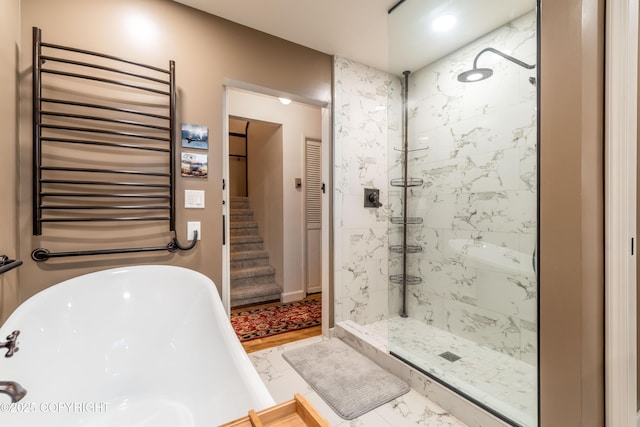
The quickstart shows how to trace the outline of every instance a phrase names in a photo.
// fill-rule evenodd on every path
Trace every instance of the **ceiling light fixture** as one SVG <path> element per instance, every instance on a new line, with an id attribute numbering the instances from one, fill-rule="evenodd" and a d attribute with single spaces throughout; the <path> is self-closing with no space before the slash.
<path id="1" fill-rule="evenodd" d="M 291 99 L 286 98 L 282 97 L 280 97 L 278 98 L 281 103 L 285 105 L 288 105 L 292 102 Z"/>
<path id="2" fill-rule="evenodd" d="M 433 30 L 437 32 L 443 32 L 447 31 L 451 29 L 456 25 L 457 21 L 454 15 L 443 15 L 433 21 L 432 26 Z"/>

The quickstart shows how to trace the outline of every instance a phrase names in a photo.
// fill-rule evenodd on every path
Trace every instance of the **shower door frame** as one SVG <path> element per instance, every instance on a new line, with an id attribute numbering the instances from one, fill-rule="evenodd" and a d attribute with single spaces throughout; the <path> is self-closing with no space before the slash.
<path id="1" fill-rule="evenodd" d="M 460 398 L 460 402 L 466 401 L 470 403 L 488 417 L 490 425 L 521 426 L 519 422 L 487 402 L 477 398 L 467 391 L 452 384 L 419 365 L 390 349 L 389 353 L 394 357 L 431 380 L 448 392 Z M 536 140 L 536 170 L 537 174 L 536 183 L 537 188 L 536 195 L 536 230 L 535 234 L 536 250 L 532 260 L 534 267 L 537 299 L 540 293 L 540 279 L 538 273 L 540 269 L 540 258 L 536 249 L 540 247 L 540 214 L 539 210 L 540 202 L 540 173 L 539 169 L 540 161 L 540 144 L 541 136 L 540 119 L 541 93 L 538 85 L 535 97 L 536 114 L 536 128 L 535 132 Z M 536 0 L 535 14 L 536 28 L 536 64 L 541 64 L 541 6 L 542 0 Z M 537 420 L 536 426 L 541 426 L 540 387 L 540 339 L 538 331 L 536 357 L 538 362 L 536 366 L 537 376 L 536 408 Z M 535 67 L 535 76 L 536 82 L 541 82 L 541 67 Z M 536 317 L 540 320 L 540 303 L 538 298 L 536 313 Z M 406 195 L 403 199 L 403 207 L 406 202 Z M 402 245 L 406 247 L 406 237 Z M 462 421 L 471 422 L 470 418 Z M 406 277 L 406 271 L 401 276 Z M 391 341 L 391 334 L 389 340 L 389 348 Z M 407 87 L 406 80 L 403 87 Z M 452 410 L 453 415 L 458 415 Z M 403 97 L 408 96 L 404 93 Z"/>

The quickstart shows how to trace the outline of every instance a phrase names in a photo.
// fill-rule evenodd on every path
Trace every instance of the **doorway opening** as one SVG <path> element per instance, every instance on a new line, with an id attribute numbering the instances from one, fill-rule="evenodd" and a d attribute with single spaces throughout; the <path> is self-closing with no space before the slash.
<path id="1" fill-rule="evenodd" d="M 225 119 L 227 124 L 223 173 L 225 181 L 223 212 L 228 242 L 223 249 L 223 300 L 227 301 L 232 323 L 246 350 L 253 351 L 320 334 L 327 316 L 322 316 L 328 302 L 328 280 L 322 263 L 328 249 L 328 217 L 326 183 L 328 150 L 323 146 L 323 127 L 328 116 L 322 107 L 298 102 L 284 105 L 274 96 L 227 87 Z"/>

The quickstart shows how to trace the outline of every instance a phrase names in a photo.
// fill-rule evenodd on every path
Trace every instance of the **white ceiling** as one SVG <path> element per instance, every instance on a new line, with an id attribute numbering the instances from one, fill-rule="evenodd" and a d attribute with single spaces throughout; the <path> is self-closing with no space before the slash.
<path id="1" fill-rule="evenodd" d="M 407 0 L 389 15 L 388 11 L 398 0 L 174 0 L 180 3 L 322 52 L 344 57 L 380 69 L 399 74 L 406 69 L 414 71 L 525 13 L 535 8 L 536 0 Z M 449 13 L 456 16 L 457 24 L 450 32 L 437 34 L 431 28 L 431 24 L 436 17 Z M 394 46 L 390 55 L 388 44 L 389 24 L 393 32 L 392 42 Z"/>
<path id="2" fill-rule="evenodd" d="M 387 11 L 398 0 L 174 0 L 180 3 L 313 49 L 332 55 L 337 55 L 381 69 L 386 69 L 387 59 Z"/>
<path id="3" fill-rule="evenodd" d="M 405 70 L 416 71 L 473 41 L 534 9 L 536 0 L 407 0 L 389 15 L 389 70 L 398 75 Z M 456 24 L 450 31 L 438 32 L 434 30 L 432 24 L 438 18 L 447 15 L 455 17 Z"/>

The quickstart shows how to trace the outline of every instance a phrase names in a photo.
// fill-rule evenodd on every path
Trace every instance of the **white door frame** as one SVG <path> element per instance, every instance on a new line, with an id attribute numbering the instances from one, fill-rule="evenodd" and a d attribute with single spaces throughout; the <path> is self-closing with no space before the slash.
<path id="1" fill-rule="evenodd" d="M 233 80 L 225 80 L 223 85 L 222 128 L 222 169 L 223 179 L 226 184 L 222 192 L 223 201 L 222 214 L 227 218 L 224 230 L 226 242 L 222 249 L 222 293 L 221 297 L 225 310 L 230 314 L 230 249 L 229 240 L 230 236 L 229 221 L 229 164 L 228 160 L 229 150 L 228 125 L 229 116 L 228 111 L 228 88 L 250 91 L 270 96 L 285 97 L 300 102 L 319 107 L 321 111 L 322 153 L 322 181 L 327 183 L 327 190 L 322 199 L 322 333 L 325 337 L 329 335 L 329 264 L 330 256 L 329 201 L 332 194 L 332 190 L 329 185 L 332 160 L 330 156 L 331 136 L 331 121 L 330 107 L 327 103 L 277 91 L 247 83 Z"/>
<path id="2" fill-rule="evenodd" d="M 223 96 L 222 115 L 223 117 L 221 129 L 222 133 L 222 173 L 223 183 L 222 198 L 223 202 L 222 207 L 222 216 L 226 219 L 223 228 L 223 240 L 225 243 L 222 247 L 222 272 L 221 297 L 225 311 L 230 315 L 230 227 L 229 208 L 230 204 L 229 195 L 229 134 L 228 97 L 227 85 L 223 85 Z"/>
<path id="3" fill-rule="evenodd" d="M 637 123 L 638 33 L 638 0 L 613 0 L 606 2 L 606 22 L 605 49 L 606 55 L 605 108 L 605 312 L 605 401 L 606 423 L 608 427 L 631 427 L 639 424 L 637 414 L 636 289 L 636 256 L 630 252 L 633 238 L 637 253 L 636 223 Z"/>

